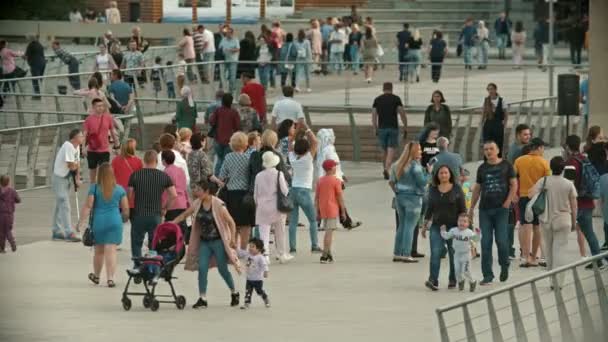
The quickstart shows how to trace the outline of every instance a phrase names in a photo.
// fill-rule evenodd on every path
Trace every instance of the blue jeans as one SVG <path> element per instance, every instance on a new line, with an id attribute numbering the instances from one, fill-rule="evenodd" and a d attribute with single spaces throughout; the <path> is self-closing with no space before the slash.
<path id="1" fill-rule="evenodd" d="M 337 72 L 338 75 L 340 75 L 342 70 L 343 70 L 343 53 L 342 51 L 340 52 L 331 52 L 330 57 L 330 62 L 333 70 Z"/>
<path id="2" fill-rule="evenodd" d="M 577 221 L 584 236 L 587 241 L 592 255 L 596 255 L 600 253 L 600 248 L 598 240 L 595 233 L 593 229 L 593 225 L 592 216 L 593 209 L 583 208 L 579 208 L 577 214 Z"/>
<path id="3" fill-rule="evenodd" d="M 482 66 L 486 66 L 488 63 L 488 56 L 489 44 L 486 40 L 479 42 L 477 46 L 478 54 L 478 63 Z"/>
<path id="4" fill-rule="evenodd" d="M 269 85 L 271 69 L 272 69 L 272 65 L 268 64 L 264 64 L 264 65 L 260 64 L 258 68 L 258 72 L 261 85 L 263 86 L 265 90 L 267 90 Z"/>
<path id="5" fill-rule="evenodd" d="M 45 62 L 43 63 L 34 63 L 30 65 L 30 71 L 32 76 L 42 76 L 44 73 L 46 64 Z M 40 88 L 39 83 L 42 81 L 39 79 L 33 79 L 32 82 L 34 93 L 39 94 L 40 92 Z"/>
<path id="6" fill-rule="evenodd" d="M 474 47 L 472 46 L 464 45 L 463 43 L 463 49 L 464 63 L 466 66 L 470 66 L 473 63 L 472 58 L 472 51 Z"/>
<path id="7" fill-rule="evenodd" d="M 290 250 L 296 250 L 297 238 L 297 228 L 299 220 L 299 210 L 301 207 L 309 223 L 309 229 L 311 244 L 311 248 L 318 247 L 316 210 L 312 198 L 312 189 L 294 187 L 290 189 L 289 196 L 294 205 L 294 209 L 291 212 L 289 218 L 289 240 Z"/>
<path id="8" fill-rule="evenodd" d="M 296 78 L 296 87 L 300 87 L 302 83 L 302 81 L 305 81 L 305 84 L 306 88 L 310 88 L 310 75 L 309 68 L 310 64 L 307 64 L 304 63 L 300 64 L 296 64 L 295 66 Z M 302 61 L 305 62 L 305 60 Z"/>
<path id="9" fill-rule="evenodd" d="M 237 68 L 238 64 L 234 62 L 226 62 L 224 66 L 224 70 L 226 81 L 228 84 L 228 89 L 231 94 L 234 94 L 236 90 L 236 80 Z"/>
<path id="10" fill-rule="evenodd" d="M 207 64 L 209 65 L 204 65 L 200 66 L 199 64 L 199 68 L 202 68 L 202 80 L 205 81 L 212 81 L 214 78 L 214 64 Z M 215 52 L 210 52 L 212 53 L 203 53 L 202 56 L 202 61 L 205 62 L 213 62 L 215 57 Z"/>
<path id="11" fill-rule="evenodd" d="M 399 225 L 396 234 L 394 248 L 394 256 L 411 256 L 413 233 L 416 226 L 419 220 L 421 211 L 421 197 L 417 196 L 401 194 L 396 194 L 396 207 L 399 218 Z"/>
<path id="12" fill-rule="evenodd" d="M 441 235 L 439 225 L 433 224 L 430 228 L 429 235 L 430 247 L 431 251 L 429 280 L 438 286 L 438 281 L 441 263 L 441 257 L 447 244 L 449 263 L 449 283 L 455 283 L 456 281 L 454 265 L 454 251 L 452 245 L 452 240 L 444 240 Z"/>
<path id="13" fill-rule="evenodd" d="M 151 247 L 155 229 L 161 222 L 161 216 L 140 216 L 134 215 L 131 221 L 132 225 L 131 230 L 131 249 L 132 257 L 141 257 L 142 253 L 141 252 L 143 242 L 146 234 L 148 235 L 148 245 L 150 249 Z"/>
<path id="14" fill-rule="evenodd" d="M 214 172 L 215 176 L 219 176 L 221 168 L 223 164 L 226 155 L 231 152 L 231 149 L 229 145 L 223 145 L 219 143 L 216 142 L 214 145 L 214 149 L 216 157 Z"/>
<path id="15" fill-rule="evenodd" d="M 409 50 L 408 51 L 407 60 L 409 64 L 408 64 L 407 68 L 408 72 L 408 76 L 411 81 L 417 76 L 418 76 L 418 67 L 420 63 L 422 58 L 420 49 L 411 49 Z"/>
<path id="16" fill-rule="evenodd" d="M 350 56 L 352 64 L 352 68 L 354 72 L 358 72 L 361 67 L 361 57 L 358 45 L 351 45 L 349 48 Z"/>
<path id="17" fill-rule="evenodd" d="M 496 39 L 496 44 L 498 49 L 499 55 L 499 56 L 503 56 L 505 55 L 508 39 L 508 34 L 497 34 Z"/>
<path id="18" fill-rule="evenodd" d="M 499 263 L 502 268 L 509 267 L 509 254 L 508 225 L 508 219 L 509 209 L 502 208 L 482 209 L 479 210 L 479 217 L 481 232 L 481 261 L 483 280 L 492 280 L 494 276 L 492 269 L 493 258 L 492 253 L 493 239 L 495 239 L 497 246 Z"/>
<path id="19" fill-rule="evenodd" d="M 198 278 L 199 294 L 206 294 L 207 289 L 209 265 L 211 257 L 214 256 L 216 261 L 218 270 L 223 279 L 230 290 L 235 290 L 234 280 L 228 268 L 228 260 L 222 238 L 210 241 L 201 241 L 199 249 L 199 267 Z"/>
<path id="20" fill-rule="evenodd" d="M 60 177 L 54 174 L 53 176 L 52 187 L 54 193 L 56 197 L 56 203 L 54 212 L 52 230 L 54 234 L 59 234 L 64 233 L 66 237 L 72 233 L 71 214 L 71 210 L 69 197 L 71 178 L 69 177 Z"/>

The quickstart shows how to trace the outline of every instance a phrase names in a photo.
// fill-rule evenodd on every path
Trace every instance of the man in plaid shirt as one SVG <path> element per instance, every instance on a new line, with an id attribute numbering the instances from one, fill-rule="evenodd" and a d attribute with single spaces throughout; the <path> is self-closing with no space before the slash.
<path id="1" fill-rule="evenodd" d="M 79 74 L 79 61 L 72 55 L 64 49 L 60 47 L 60 43 L 57 41 L 52 42 L 52 48 L 58 58 L 64 63 L 68 66 L 68 74 Z M 71 85 L 74 90 L 80 89 L 80 75 L 69 75 L 68 78 Z"/>

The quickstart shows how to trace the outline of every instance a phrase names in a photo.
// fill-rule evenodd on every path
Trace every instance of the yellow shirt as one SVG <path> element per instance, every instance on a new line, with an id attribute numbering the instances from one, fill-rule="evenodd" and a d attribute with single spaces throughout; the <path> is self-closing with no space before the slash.
<path id="1" fill-rule="evenodd" d="M 536 183 L 542 177 L 551 175 L 549 164 L 542 156 L 532 154 L 528 154 L 517 158 L 514 164 L 514 168 L 519 180 L 519 197 L 527 197 L 530 190 Z"/>

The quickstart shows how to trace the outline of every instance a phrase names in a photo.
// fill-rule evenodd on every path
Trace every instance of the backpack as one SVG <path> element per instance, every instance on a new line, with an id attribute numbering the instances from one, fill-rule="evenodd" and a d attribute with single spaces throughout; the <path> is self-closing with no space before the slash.
<path id="1" fill-rule="evenodd" d="M 585 157 L 581 159 L 577 157 L 573 158 L 579 163 L 581 167 L 580 176 L 580 181 L 579 185 L 577 189 L 579 197 L 584 198 L 598 199 L 600 196 L 600 188 L 599 184 L 600 176 L 597 170 L 593 164 Z"/>

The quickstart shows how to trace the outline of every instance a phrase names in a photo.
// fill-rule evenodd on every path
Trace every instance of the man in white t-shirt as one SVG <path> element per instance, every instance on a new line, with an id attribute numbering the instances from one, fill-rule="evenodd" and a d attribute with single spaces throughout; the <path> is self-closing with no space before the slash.
<path id="1" fill-rule="evenodd" d="M 56 197 L 56 205 L 53 218 L 52 235 L 52 240 L 57 240 L 73 242 L 78 242 L 82 240 L 72 231 L 71 216 L 71 212 L 69 196 L 70 185 L 74 182 L 76 189 L 81 185 L 80 176 L 80 146 L 84 141 L 84 133 L 79 129 L 75 129 L 70 132 L 69 139 L 62 145 L 55 158 L 53 172 L 52 187 Z"/>
<path id="2" fill-rule="evenodd" d="M 206 29 L 204 25 L 198 25 L 197 29 L 193 37 L 195 43 L 196 53 L 196 62 L 213 62 L 215 54 L 215 41 L 213 33 L 210 30 Z M 210 82 L 210 78 L 209 78 L 213 65 L 209 64 L 204 65 L 199 65 L 199 72 L 203 83 L 207 84 Z"/>
<path id="3" fill-rule="evenodd" d="M 301 104 L 293 99 L 294 92 L 294 88 L 291 86 L 284 86 L 282 89 L 284 98 L 274 103 L 273 108 L 271 115 L 272 119 L 272 127 L 276 130 L 278 125 L 283 121 L 287 119 L 290 119 L 297 123 L 301 126 L 305 125 L 305 118 L 303 110 Z"/>

